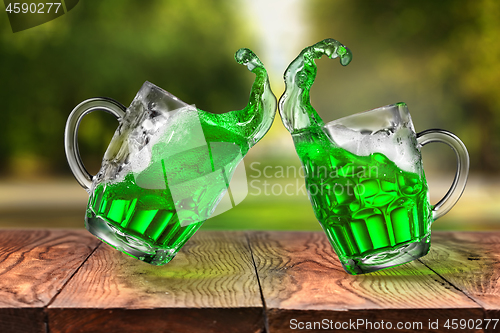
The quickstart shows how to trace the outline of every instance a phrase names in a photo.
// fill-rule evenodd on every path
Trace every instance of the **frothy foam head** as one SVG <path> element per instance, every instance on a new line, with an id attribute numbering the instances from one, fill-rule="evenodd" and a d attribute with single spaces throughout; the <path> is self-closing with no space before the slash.
<path id="1" fill-rule="evenodd" d="M 359 156 L 367 156 L 374 153 L 381 153 L 395 163 L 398 167 L 404 171 L 421 174 L 421 155 L 416 141 L 416 137 L 414 129 L 408 109 L 405 103 L 397 103 L 353 115 L 330 122 L 323 127 L 324 131 L 335 144 L 348 151 Z"/>
<path id="2" fill-rule="evenodd" d="M 102 171 L 106 173 L 106 178 L 112 182 L 121 182 L 128 173 L 139 174 L 152 164 L 155 155 L 164 158 L 201 145 L 207 145 L 199 118 L 198 111 L 194 105 L 188 105 L 173 95 L 149 82 L 145 82 L 127 110 L 105 154 Z M 165 145 L 170 145 L 168 151 L 160 155 L 152 150 L 160 141 Z M 164 180 L 163 184 L 159 183 L 157 186 L 165 188 Z"/>

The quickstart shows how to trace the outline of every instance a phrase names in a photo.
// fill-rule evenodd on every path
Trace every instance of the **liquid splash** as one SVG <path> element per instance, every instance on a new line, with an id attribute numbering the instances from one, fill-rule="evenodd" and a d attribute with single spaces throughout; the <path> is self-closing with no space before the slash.
<path id="1" fill-rule="evenodd" d="M 267 132 L 271 126 L 274 119 L 276 108 L 276 98 L 272 92 L 270 86 L 267 72 L 263 64 L 253 51 L 247 48 L 241 48 L 235 54 L 235 59 L 238 63 L 246 66 L 256 77 L 252 86 L 247 106 L 243 109 L 220 114 L 216 114 L 204 111 L 198 109 L 202 127 L 221 127 L 247 139 L 248 140 L 249 148 L 256 144 Z"/>
<path id="2" fill-rule="evenodd" d="M 310 90 L 316 77 L 317 71 L 317 67 L 314 60 L 320 58 L 324 55 L 331 59 L 340 58 L 340 63 L 344 66 L 348 65 L 352 59 L 352 54 L 350 50 L 339 42 L 333 39 L 326 39 L 304 49 L 288 67 L 284 75 L 286 87 L 284 94 L 280 97 L 279 108 L 283 123 L 291 134 L 312 126 L 322 126 L 324 123 L 310 103 Z"/>
<path id="3" fill-rule="evenodd" d="M 326 39 L 303 50 L 287 69 L 284 75 L 286 89 L 279 102 L 279 110 L 284 125 L 292 135 L 296 150 L 305 171 L 306 188 L 316 216 L 346 271 L 351 274 L 367 273 L 413 260 L 427 253 L 430 243 L 431 208 L 428 199 L 428 189 L 424 174 L 403 171 L 392 161 L 381 153 L 372 152 L 367 156 L 359 156 L 344 149 L 327 135 L 324 123 L 310 103 L 310 90 L 316 77 L 317 69 L 314 60 L 326 55 L 330 58 L 340 58 L 341 65 L 346 66 L 352 59 L 352 54 L 349 49 L 336 40 Z M 401 112 L 407 112 L 405 104 L 390 106 Z"/>
<path id="4" fill-rule="evenodd" d="M 272 125 L 276 111 L 276 99 L 270 88 L 267 72 L 259 58 L 250 50 L 244 48 L 236 51 L 235 60 L 256 75 L 247 105 L 244 109 L 218 114 L 207 112 L 188 105 L 155 85 L 146 82 L 126 112 L 105 156 L 101 170 L 95 178 L 87 210 L 86 223 L 87 229 L 110 245 L 136 258 L 155 265 L 163 265 L 169 262 L 183 245 L 212 214 L 226 192 L 236 168 L 250 148 L 262 138 Z"/>

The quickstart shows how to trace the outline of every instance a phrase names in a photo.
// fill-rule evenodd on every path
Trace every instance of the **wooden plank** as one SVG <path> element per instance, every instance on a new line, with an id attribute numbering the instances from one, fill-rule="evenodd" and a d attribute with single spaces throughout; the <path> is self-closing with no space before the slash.
<path id="1" fill-rule="evenodd" d="M 0 230 L 0 332 L 29 332 L 46 332 L 44 308 L 62 288 L 83 262 L 101 242 L 84 230 Z"/>
<path id="2" fill-rule="evenodd" d="M 500 232 L 441 232 L 432 234 L 431 252 L 426 256 L 420 259 L 422 262 L 487 310 L 485 318 L 500 320 Z M 491 326 L 487 331 L 500 331 L 500 322 L 495 329 Z"/>
<path id="3" fill-rule="evenodd" d="M 65 332 L 196 332 L 200 329 L 204 332 L 260 332 L 264 329 L 263 307 L 256 275 L 246 237 L 243 232 L 198 232 L 186 244 L 172 261 L 164 266 L 153 266 L 127 256 L 107 246 L 103 245 L 94 253 L 48 308 L 48 321 L 50 333 Z"/>
<path id="4" fill-rule="evenodd" d="M 333 324 L 361 320 L 373 322 L 390 322 L 393 327 L 400 323 L 422 322 L 421 332 L 433 332 L 448 331 L 441 326 L 438 330 L 429 328 L 429 320 L 433 322 L 438 320 L 442 325 L 447 318 L 463 318 L 480 319 L 483 315 L 482 308 L 433 272 L 428 267 L 417 261 L 394 268 L 364 275 L 352 276 L 345 273 L 324 233 L 282 232 L 260 232 L 248 234 L 265 302 L 269 328 L 269 332 L 294 332 L 294 324 L 326 320 Z M 371 330 L 365 326 L 357 326 L 353 330 L 351 325 L 345 332 L 362 332 Z M 408 330 L 403 328 L 397 332 L 416 332 L 415 326 Z"/>

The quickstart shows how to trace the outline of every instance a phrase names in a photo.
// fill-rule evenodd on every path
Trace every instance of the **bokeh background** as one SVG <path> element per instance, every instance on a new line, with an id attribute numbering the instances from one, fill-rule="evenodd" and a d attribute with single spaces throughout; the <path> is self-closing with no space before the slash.
<path id="1" fill-rule="evenodd" d="M 452 211 L 433 225 L 433 229 L 474 230 L 500 229 L 500 181 L 499 174 L 500 133 L 500 2 L 493 0 L 347 1 L 315 0 L 222 0 L 218 1 L 174 0 L 116 0 L 94 1 L 82 0 L 72 11 L 48 23 L 13 34 L 6 13 L 0 13 L 0 201 L 0 227 L 82 227 L 88 194 L 73 179 L 65 158 L 63 140 L 65 120 L 75 105 L 89 97 L 108 96 L 128 105 L 144 81 L 150 81 L 203 110 L 219 113 L 244 108 L 254 76 L 233 60 L 233 53 L 242 46 L 252 49 L 266 65 L 275 95 L 279 98 L 284 90 L 282 73 L 303 48 L 326 38 L 336 38 L 352 50 L 354 60 L 345 68 L 337 60 L 319 59 L 317 79 L 311 94 L 312 104 L 326 122 L 354 113 L 402 101 L 408 104 L 417 131 L 433 128 L 447 129 L 460 137 L 468 147 L 471 159 L 471 175 L 463 197 Z M 279 173 L 283 169 L 300 166 L 290 137 L 278 115 L 268 135 L 251 150 L 245 161 L 250 188 L 247 198 L 236 207 L 206 222 L 202 229 L 320 230 L 306 195 L 300 189 L 304 180 L 293 173 Z M 84 118 L 79 134 L 80 149 L 90 173 L 97 173 L 104 152 L 117 125 L 113 117 L 104 113 L 94 113 Z M 424 164 L 434 204 L 445 194 L 454 176 L 456 162 L 453 152 L 442 143 L 423 148 Z M 280 191 L 287 183 L 297 190 L 291 196 Z"/>

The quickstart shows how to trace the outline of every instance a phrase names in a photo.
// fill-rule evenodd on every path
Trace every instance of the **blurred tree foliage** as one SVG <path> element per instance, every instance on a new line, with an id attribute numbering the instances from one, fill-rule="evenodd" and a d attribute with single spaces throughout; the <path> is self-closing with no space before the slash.
<path id="1" fill-rule="evenodd" d="M 415 120 L 415 104 L 424 110 L 425 117 L 433 118 L 432 122 L 422 122 L 428 125 L 452 130 L 463 139 L 469 149 L 473 168 L 485 172 L 498 172 L 500 168 L 500 63 L 500 0 L 428 0 L 410 1 L 388 0 L 359 0 L 341 1 L 315 0 L 311 16 L 315 23 L 315 40 L 331 37 L 337 39 L 352 49 L 355 58 L 349 66 L 358 66 L 361 72 L 370 72 L 374 80 L 366 80 L 367 75 L 359 75 L 359 80 L 354 80 L 349 88 L 353 93 L 341 89 L 341 83 L 349 82 L 349 78 L 332 80 L 328 78 L 332 87 L 350 94 L 353 103 L 362 104 L 365 91 L 371 90 L 374 98 L 386 104 L 402 101 L 400 99 L 388 101 L 385 97 L 403 96 L 405 101 L 412 100 L 410 107 Z M 346 77 L 358 75 L 349 72 Z M 371 108 L 379 106 L 371 104 Z"/>
<path id="2" fill-rule="evenodd" d="M 234 61 L 233 54 L 239 47 L 252 47 L 241 43 L 248 34 L 230 1 L 162 0 L 108 0 L 103 1 L 82 1 L 69 13 L 53 21 L 28 30 L 13 34 L 7 20 L 0 21 L 0 90 L 2 125 L 0 132 L 0 172 L 25 176 L 42 172 L 70 172 L 64 157 L 63 136 L 65 121 L 73 107 L 87 98 L 101 96 L 113 97 L 127 106 L 144 81 L 148 80 L 169 91 L 186 102 L 208 111 L 219 113 L 245 107 L 253 76 L 247 69 Z M 113 117 L 92 115 L 83 121 L 89 124 L 80 131 L 80 147 L 85 161 L 98 163 L 117 125 Z"/>

